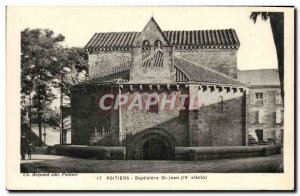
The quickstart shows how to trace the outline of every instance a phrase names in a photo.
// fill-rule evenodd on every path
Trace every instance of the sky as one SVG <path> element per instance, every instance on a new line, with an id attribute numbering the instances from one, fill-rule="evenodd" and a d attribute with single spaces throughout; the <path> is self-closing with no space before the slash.
<path id="1" fill-rule="evenodd" d="M 269 21 L 261 21 L 260 17 L 255 24 L 249 18 L 251 12 L 251 8 L 238 8 L 188 7 L 21 7 L 14 14 L 17 16 L 20 29 L 29 28 L 35 28 L 50 29 L 57 33 L 63 34 L 66 38 L 63 45 L 70 47 L 74 46 L 83 47 L 96 32 L 140 31 L 144 28 L 151 16 L 153 16 L 162 30 L 195 30 L 218 29 L 225 29 L 232 28 L 236 30 L 241 45 L 238 51 L 238 69 L 243 70 L 277 68 L 277 61 L 274 43 Z"/>

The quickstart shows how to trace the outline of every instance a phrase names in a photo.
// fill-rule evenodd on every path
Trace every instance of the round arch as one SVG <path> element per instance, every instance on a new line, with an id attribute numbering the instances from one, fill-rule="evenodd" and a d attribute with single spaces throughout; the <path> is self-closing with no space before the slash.
<path id="1" fill-rule="evenodd" d="M 163 159 L 170 160 L 174 159 L 176 142 L 175 138 L 166 131 L 162 129 L 154 128 L 150 128 L 135 134 L 127 147 L 127 158 L 133 160 L 154 159 L 152 160 L 159 159 Z M 162 152 L 152 152 L 152 156 L 148 154 L 148 158 L 145 154 L 145 150 L 150 147 L 151 148 L 156 147 L 160 145 L 163 150 Z M 153 156 L 156 153 L 163 153 L 164 155 L 162 158 L 161 155 Z M 155 146 L 150 146 L 153 145 Z"/>

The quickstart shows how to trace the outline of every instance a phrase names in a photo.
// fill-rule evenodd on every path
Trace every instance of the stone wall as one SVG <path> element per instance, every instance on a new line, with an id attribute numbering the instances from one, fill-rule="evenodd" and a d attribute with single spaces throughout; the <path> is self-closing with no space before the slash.
<path id="1" fill-rule="evenodd" d="M 105 72 L 118 66 L 126 65 L 130 64 L 131 60 L 131 52 L 129 51 L 95 51 L 97 52 L 90 53 L 89 56 L 89 77 L 93 78 L 98 76 L 100 74 Z"/>
<path id="2" fill-rule="evenodd" d="M 137 85 L 132 89 L 125 87 L 121 90 L 117 87 L 92 87 L 72 92 L 72 144 L 88 144 L 96 126 L 98 132 L 101 132 L 104 127 L 107 133 L 102 133 L 103 137 L 97 145 L 116 146 L 125 145 L 131 142 L 137 134 L 149 129 L 156 129 L 161 130 L 172 137 L 172 143 L 177 146 L 237 146 L 246 144 L 245 111 L 245 97 L 244 92 L 230 90 L 228 93 L 224 88 L 220 93 L 218 89 L 212 91 L 209 89 L 203 91 L 203 89 L 198 90 L 198 85 L 190 85 L 189 87 L 181 86 L 179 90 L 174 86 L 168 91 L 166 87 L 162 87 L 158 90 L 155 86 L 151 91 L 145 84 L 142 90 Z M 131 99 L 138 93 L 145 97 L 151 93 L 156 93 L 161 97 L 164 95 L 176 95 L 185 94 L 191 96 L 196 93 L 199 97 L 198 102 L 199 110 L 180 110 L 160 110 L 157 112 L 142 110 L 127 110 L 128 106 L 122 106 L 120 110 L 108 110 L 104 111 L 98 110 L 99 98 L 107 93 L 128 95 Z M 223 108 L 220 112 L 220 97 L 223 97 Z"/>
<path id="3" fill-rule="evenodd" d="M 237 78 L 237 50 L 235 49 L 197 49 L 193 50 L 174 50 L 174 55 L 183 58 L 200 65 L 217 71 L 233 78 Z"/>
<path id="4" fill-rule="evenodd" d="M 74 89 L 71 94 L 72 120 L 72 144 L 96 145 L 111 146 L 119 146 L 119 118 L 118 111 L 110 110 L 102 111 L 99 107 L 99 101 L 101 97 L 105 94 L 117 94 L 117 88 L 108 86 L 99 86 L 97 87 L 86 87 L 79 89 Z M 92 139 L 93 135 L 96 138 Z M 95 134 L 95 127 L 96 131 L 97 134 Z"/>
<path id="5" fill-rule="evenodd" d="M 135 137 L 135 135 L 148 129 L 154 128 L 163 130 L 169 134 L 174 138 L 174 143 L 179 146 L 188 146 L 188 113 L 176 110 L 169 111 L 163 110 L 156 112 L 152 112 L 144 110 L 142 111 L 135 111 L 129 110 L 128 111 L 126 107 L 122 107 L 121 113 L 122 123 L 122 131 L 121 131 L 124 135 L 123 139 L 129 141 L 130 139 Z M 154 89 L 152 90 L 135 90 L 135 92 L 126 90 L 122 90 L 122 94 L 126 94 L 132 98 L 135 94 L 139 93 L 146 97 L 148 95 L 156 92 L 160 97 L 163 95 L 176 95 L 178 96 L 183 93 L 186 94 L 189 92 L 184 88 L 179 91 L 174 90 L 168 91 L 165 89 L 158 91 Z"/>
<path id="6" fill-rule="evenodd" d="M 141 47 L 136 47 L 132 49 L 132 66 L 130 72 L 130 82 L 141 83 L 171 83 L 175 81 L 175 70 L 173 64 L 173 51 L 172 47 L 163 47 L 163 66 L 161 67 L 143 67 L 142 64 L 142 52 Z"/>
<path id="7" fill-rule="evenodd" d="M 246 123 L 245 92 L 239 92 L 241 91 L 233 92 L 232 88 L 229 92 L 224 89 L 220 92 L 216 89 L 212 91 L 208 88 L 207 90 L 200 89 L 198 92 L 199 100 L 199 110 L 190 111 L 190 146 L 237 146 L 246 145 Z M 223 104 L 220 102 L 223 98 Z"/>

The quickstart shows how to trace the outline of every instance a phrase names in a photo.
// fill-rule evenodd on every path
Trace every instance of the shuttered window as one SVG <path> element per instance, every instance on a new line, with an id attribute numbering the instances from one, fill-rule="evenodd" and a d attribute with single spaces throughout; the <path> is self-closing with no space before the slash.
<path id="1" fill-rule="evenodd" d="M 282 119 L 281 115 L 281 111 L 282 110 L 278 109 L 276 111 L 276 123 L 279 124 L 281 123 Z"/>
<path id="2" fill-rule="evenodd" d="M 259 122 L 259 111 L 255 111 L 255 123 L 258 124 Z"/>
<path id="3" fill-rule="evenodd" d="M 264 103 L 263 93 L 255 93 L 255 104 L 260 105 Z"/>
<path id="4" fill-rule="evenodd" d="M 277 92 L 276 95 L 276 104 L 282 104 L 282 98 L 280 92 Z"/>
<path id="5" fill-rule="evenodd" d="M 255 111 L 255 115 L 254 113 L 255 117 L 254 115 L 255 121 L 254 123 L 256 124 L 260 124 L 263 123 L 263 110 L 262 110 Z"/>

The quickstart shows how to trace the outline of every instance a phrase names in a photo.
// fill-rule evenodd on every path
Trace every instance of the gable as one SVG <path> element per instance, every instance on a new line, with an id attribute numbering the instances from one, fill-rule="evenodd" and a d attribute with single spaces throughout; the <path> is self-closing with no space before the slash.
<path id="1" fill-rule="evenodd" d="M 173 54 L 173 50 L 165 36 L 153 18 L 151 18 L 143 30 L 138 37 L 134 42 L 131 50 L 132 60 L 132 67 L 130 75 L 130 82 L 149 82 L 156 83 L 173 82 L 174 80 Z"/>
<path id="2" fill-rule="evenodd" d="M 137 38 L 137 39 L 134 40 L 132 44 L 132 47 L 141 47 L 143 42 L 143 41 L 148 40 L 150 44 L 150 46 L 154 46 L 154 44 L 156 40 L 160 40 L 161 41 L 163 45 L 170 45 L 169 41 L 167 39 L 160 28 L 152 16 L 151 18 L 147 24 Z"/>

